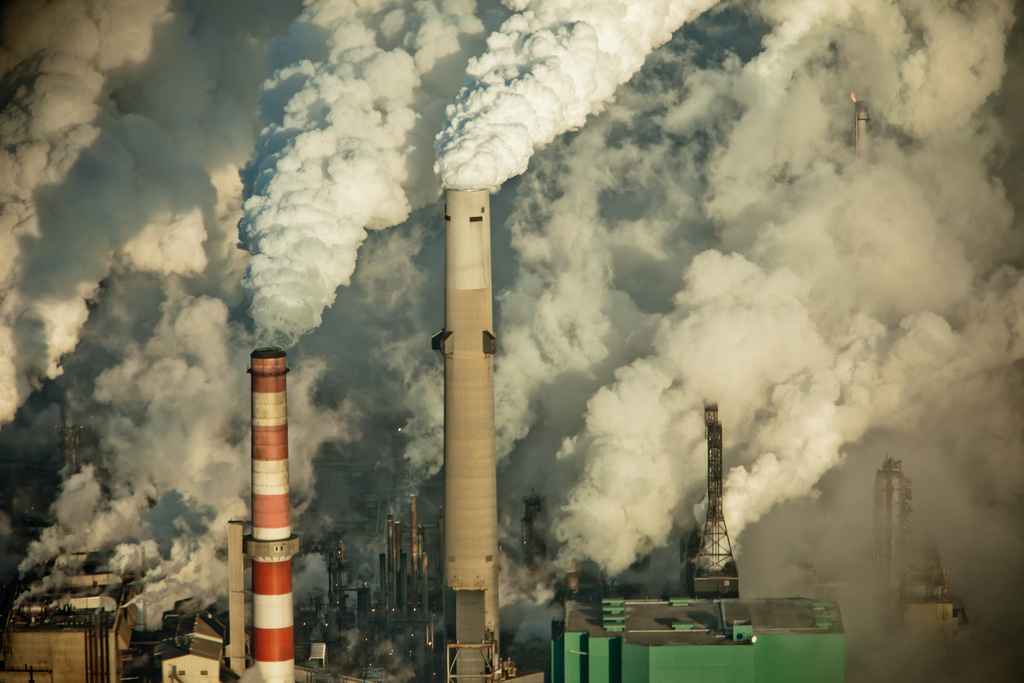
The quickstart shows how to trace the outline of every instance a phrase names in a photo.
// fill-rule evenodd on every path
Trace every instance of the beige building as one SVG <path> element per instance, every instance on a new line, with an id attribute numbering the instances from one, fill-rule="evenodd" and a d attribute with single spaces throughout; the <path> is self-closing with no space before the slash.
<path id="1" fill-rule="evenodd" d="M 222 642 L 201 619 L 196 619 L 199 623 L 194 632 L 184 637 L 162 643 L 157 646 L 155 653 L 161 664 L 162 678 L 163 683 L 206 683 L 219 681 L 221 652 L 223 648 Z"/>
<path id="2" fill-rule="evenodd" d="M 126 587 L 120 574 L 102 573 L 68 577 L 58 593 L 40 594 L 23 599 L 9 612 L 2 636 L 2 663 L 0 667 L 0 683 L 119 683 L 123 668 L 122 653 L 129 647 L 137 609 L 130 601 L 137 593 L 136 587 Z"/>
<path id="3" fill-rule="evenodd" d="M 238 676 L 221 663 L 224 649 L 223 626 L 208 614 L 191 615 L 169 612 L 164 614 L 164 629 L 172 635 L 155 647 L 154 655 L 160 666 L 162 683 L 216 683 L 223 680 L 237 680 Z"/>

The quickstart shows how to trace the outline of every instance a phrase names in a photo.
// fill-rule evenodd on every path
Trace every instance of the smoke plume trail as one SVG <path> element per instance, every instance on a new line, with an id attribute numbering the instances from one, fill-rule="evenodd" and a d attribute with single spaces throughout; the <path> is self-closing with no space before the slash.
<path id="1" fill-rule="evenodd" d="M 640 69 L 651 50 L 665 42 L 683 24 L 715 4 L 715 0 L 688 2 L 548 2 L 516 3 L 517 12 L 487 39 L 487 52 L 469 62 L 465 84 L 446 111 L 447 119 L 435 142 L 437 161 L 434 169 L 445 187 L 456 189 L 492 188 L 492 192 L 505 181 L 524 172 L 535 148 L 551 142 L 557 135 L 581 127 L 589 114 L 600 112 L 617 88 Z M 594 219 L 573 240 L 550 236 L 554 243 L 569 247 L 572 273 L 540 302 L 521 290 L 506 294 L 508 305 L 526 305 L 535 313 L 539 304 L 550 314 L 542 320 L 535 318 L 521 328 L 506 329 L 509 353 L 521 355 L 503 364 L 516 370 L 496 375 L 496 412 L 499 458 L 507 455 L 515 441 L 528 433 L 531 395 L 555 373 L 582 369 L 605 358 L 601 296 L 581 301 L 574 295 L 608 289 L 604 278 L 608 264 L 588 257 L 589 231 Z M 411 464 L 427 473 L 441 466 L 435 446 L 441 413 L 423 406 L 408 424 L 414 439 L 405 452 Z M 409 383 L 418 394 L 425 385 L 438 388 L 437 378 L 420 374 Z M 604 186 L 613 180 L 581 165 L 573 170 Z M 595 206 L 564 203 L 566 212 L 594 213 Z M 568 327 L 583 334 L 581 340 L 565 334 Z M 537 186 L 537 194 L 525 198 L 530 203 L 545 193 Z M 543 348 L 532 347 L 533 340 L 544 341 Z M 538 283 L 527 275 L 523 283 Z"/>
<path id="2" fill-rule="evenodd" d="M 153 29 L 165 16 L 167 2 L 139 3 L 114 1 L 97 3 L 67 1 L 39 6 L 23 2 L 7 8 L 0 40 L 0 74 L 4 74 L 11 94 L 4 96 L 0 134 L 0 174 L 5 181 L 0 192 L 0 372 L 0 423 L 8 421 L 40 379 L 60 375 L 59 358 L 74 348 L 79 330 L 87 317 L 86 300 L 92 296 L 110 258 L 97 267 L 87 249 L 74 264 L 52 254 L 77 245 L 74 232 L 66 228 L 67 218 L 47 211 L 49 201 L 38 202 L 36 192 L 73 177 L 74 168 L 85 151 L 104 142 L 103 123 L 109 93 L 108 76 L 131 63 L 143 61 L 151 51 Z M 67 242 L 52 241 L 53 233 L 66 231 Z M 84 214 L 87 221 L 90 206 L 83 204 Z"/>
<path id="3" fill-rule="evenodd" d="M 524 172 L 536 147 L 550 143 L 558 134 L 581 127 L 589 114 L 600 111 L 603 103 L 613 96 L 615 89 L 639 70 L 651 50 L 667 41 L 681 25 L 715 4 L 715 0 L 577 1 L 527 0 L 513 3 L 518 11 L 487 39 L 488 52 L 470 61 L 465 85 L 447 111 L 447 121 L 436 142 L 438 160 L 435 169 L 445 187 L 455 189 L 497 188 L 505 181 Z"/>
<path id="4" fill-rule="evenodd" d="M 661 320 L 649 354 L 616 371 L 615 383 L 597 390 L 588 403 L 585 428 L 558 454 L 578 463 L 584 474 L 572 488 L 557 530 L 565 554 L 592 557 L 613 572 L 625 568 L 637 555 L 666 542 L 673 514 L 702 479 L 703 441 L 698 416 L 701 398 L 719 398 L 728 433 L 746 447 L 726 480 L 726 513 L 733 536 L 787 499 L 811 494 L 823 474 L 841 462 L 844 445 L 860 440 L 869 430 L 917 425 L 927 411 L 927 397 L 1021 358 L 1019 299 L 1024 288 L 1018 272 L 1002 265 L 1012 215 L 999 183 L 985 166 L 984 157 L 996 142 L 984 101 L 1000 84 L 1005 36 L 1011 17 L 1007 4 L 992 2 L 964 12 L 952 8 L 871 6 L 858 11 L 822 5 L 811 16 L 791 4 L 764 5 L 763 12 L 776 28 L 764 39 L 765 51 L 741 68 L 726 63 L 726 79 L 693 73 L 688 80 L 699 97 L 737 102 L 743 113 L 716 137 L 708 165 L 704 211 L 719 227 L 721 245 L 731 257 L 710 250 L 693 259 L 671 313 Z M 835 81 L 880 83 L 873 92 L 874 113 L 918 145 L 899 145 L 878 127 L 874 159 L 854 164 L 836 122 L 841 121 Z M 681 106 L 670 123 L 681 131 L 707 126 L 712 112 L 696 113 Z M 843 48 L 844 60 L 828 69 L 814 63 L 832 44 Z M 941 96 L 944 82 L 957 82 L 969 72 L 980 76 L 969 88 Z M 912 38 L 917 30 L 924 32 L 924 48 Z M 878 54 L 893 55 L 880 65 Z"/>
<path id="5" fill-rule="evenodd" d="M 241 236 L 252 255 L 244 285 L 252 297 L 251 312 L 260 342 L 291 346 L 301 336 L 319 327 L 323 310 L 334 302 L 337 287 L 350 284 L 358 249 L 370 231 L 404 222 L 411 210 L 435 199 L 439 190 L 423 151 L 440 122 L 440 108 L 457 86 L 450 72 L 467 58 L 461 53 L 473 48 L 484 27 L 474 15 L 474 0 L 454 2 L 416 2 L 407 10 L 392 2 L 344 3 L 326 0 L 310 4 L 291 28 L 289 38 L 271 46 L 271 56 L 282 63 L 262 88 L 257 110 L 265 126 L 260 134 L 256 158 L 247 169 L 251 190 L 240 227 Z"/>
<path id="6" fill-rule="evenodd" d="M 613 570 L 652 548 L 672 543 L 705 489 L 700 400 L 719 398 L 726 432 L 727 519 L 742 541 L 745 577 L 765 577 L 765 559 L 860 553 L 870 525 L 850 511 L 871 506 L 863 486 L 888 450 L 915 475 L 915 528 L 941 530 L 942 555 L 979 622 L 1011 624 L 1015 578 L 1024 566 L 1021 520 L 1021 240 L 1012 202 L 1021 203 L 1016 99 L 995 100 L 1022 88 L 1003 76 L 1009 1 L 939 4 L 911 0 L 846 3 L 775 1 L 727 5 L 686 25 L 572 135 L 552 141 L 495 198 L 495 280 L 501 351 L 496 361 L 503 518 L 518 519 L 518 497 L 533 487 L 546 494 L 565 558 L 588 555 Z M 482 52 L 484 30 L 443 3 L 318 3 L 280 40 L 302 5 L 270 1 L 132 5 L 64 0 L 4 23 L 1 210 L 3 421 L 42 380 L 39 403 L 63 392 L 100 435 L 100 457 L 67 481 L 31 562 L 67 549 L 115 548 L 115 565 L 131 570 L 145 546 L 152 619 L 173 599 L 222 594 L 223 520 L 245 514 L 245 355 L 253 341 L 244 324 L 246 253 L 235 248 L 244 192 L 237 174 L 258 143 L 253 119 L 266 49 L 272 73 L 260 99 L 264 155 L 245 173 L 256 214 L 271 216 L 269 186 L 321 199 L 320 186 L 288 186 L 282 172 L 332 164 L 340 141 L 327 131 L 332 107 L 383 127 L 350 151 L 380 153 L 384 193 L 413 209 L 436 198 L 432 144 L 470 54 Z M 394 230 L 367 234 L 346 296 L 324 311 L 336 285 L 286 252 L 278 291 L 249 282 L 287 304 L 294 281 L 311 322 L 323 311 L 323 325 L 293 351 L 295 420 L 317 426 L 293 449 L 295 478 L 309 482 L 320 445 L 358 439 L 346 457 L 393 461 L 403 438 L 424 471 L 440 465 L 440 364 L 424 343 L 440 299 L 437 216 L 422 210 Z M 454 112 L 506 84 L 496 57 L 509 57 L 507 103 L 526 103 L 571 45 L 607 63 L 594 25 L 536 2 L 478 63 Z M 871 103 L 873 155 L 856 162 L 850 146 L 850 89 Z M 590 106 L 577 88 L 614 80 L 582 70 L 561 82 L 582 124 Z M 369 65 L 418 60 L 411 72 L 366 83 Z M 545 596 L 512 570 L 521 609 Z M 355 99 L 322 101 L 308 83 L 354 90 Z M 272 319 L 260 325 L 267 337 L 300 333 Z M 371 217 L 340 241 L 352 255 Z M 387 91 L 382 113 L 358 96 Z M 286 237 L 284 222 L 250 247 Z M 1017 642 L 990 641 L 991 648 L 1014 652 Z M 432 34 L 440 59 L 428 67 Z"/>
<path id="7" fill-rule="evenodd" d="M 208 603 L 222 593 L 224 522 L 245 516 L 246 456 L 242 445 L 245 353 L 253 341 L 231 317 L 230 301 L 238 300 L 241 254 L 235 247 L 242 191 L 237 171 L 251 152 L 255 137 L 248 111 L 262 75 L 259 57 L 282 9 L 265 6 L 171 7 L 165 3 L 63 2 L 6 4 L 2 25 L 3 96 L 0 126 L 4 183 L 0 191 L 0 300 L 0 365 L 4 376 L 0 422 L 7 422 L 32 389 L 58 375 L 60 384 L 43 385 L 46 392 L 69 391 L 66 402 L 100 434 L 99 456 L 66 480 L 50 511 L 52 524 L 28 550 L 23 571 L 66 551 L 114 550 L 114 569 L 137 570 L 142 545 L 148 549 L 152 627 L 175 600 L 192 595 Z M 295 445 L 299 460 L 293 474 L 308 503 L 313 461 L 323 442 L 347 439 L 349 406 L 343 402 Z M 310 397 L 323 374 L 323 365 L 308 357 L 293 408 L 310 415 L 322 412 Z M 251 10 L 260 16 L 260 23 L 243 18 Z"/>
<path id="8" fill-rule="evenodd" d="M 53 510 L 55 521 L 30 548 L 22 570 L 62 553 L 115 547 L 114 567 L 135 570 L 145 545 L 150 563 L 146 581 L 152 627 L 175 600 L 190 596 L 208 604 L 222 594 L 226 569 L 216 552 L 225 545 L 227 521 L 245 518 L 249 479 L 245 464 L 249 457 L 243 437 L 248 407 L 244 369 L 251 342 L 239 325 L 229 323 L 227 306 L 213 297 L 190 297 L 181 293 L 166 300 L 154 333 L 144 344 L 128 343 L 122 362 L 107 368 L 96 378 L 95 411 L 108 416 L 99 426 L 109 464 L 102 476 L 92 464 L 67 480 Z M 312 462 L 324 442 L 348 439 L 347 405 L 332 413 L 313 406 L 310 395 L 325 373 L 325 364 L 309 358 L 298 367 L 291 382 L 290 409 L 296 421 L 305 425 L 292 440 L 292 485 L 299 510 L 310 500 L 313 479 Z"/>

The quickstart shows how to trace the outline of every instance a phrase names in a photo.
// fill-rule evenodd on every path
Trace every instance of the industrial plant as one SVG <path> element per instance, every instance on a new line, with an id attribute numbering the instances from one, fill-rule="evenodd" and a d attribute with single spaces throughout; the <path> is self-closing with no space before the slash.
<path id="1" fill-rule="evenodd" d="M 391 496 L 364 490 L 359 521 L 338 525 L 322 538 L 300 538 L 293 531 L 289 460 L 288 360 L 284 349 L 259 347 L 250 354 L 251 519 L 231 521 L 225 529 L 227 574 L 222 604 L 206 605 L 185 597 L 162 616 L 160 630 L 148 630 L 144 556 L 137 572 L 116 572 L 108 566 L 111 558 L 98 553 L 62 556 L 4 589 L 0 683 L 80 683 L 235 681 L 254 668 L 266 683 L 389 680 L 387 662 L 399 658 L 410 670 L 402 680 L 471 683 L 510 681 L 666 683 L 695 680 L 737 681 L 843 682 L 846 633 L 839 603 L 831 596 L 744 597 L 728 528 L 723 483 L 725 445 L 717 400 L 704 401 L 703 421 L 707 455 L 703 521 L 677 539 L 682 549 L 670 595 L 651 596 L 643 586 L 623 586 L 583 557 L 571 558 L 557 571 L 545 540 L 546 500 L 536 492 L 512 491 L 521 504 L 521 559 L 528 573 L 547 583 L 560 615 L 551 622 L 551 637 L 539 656 L 516 649 L 502 629 L 494 373 L 498 345 L 492 315 L 490 194 L 486 189 L 445 191 L 444 326 L 430 341 L 444 359 L 443 489 L 439 505 L 414 491 Z M 910 542 L 911 489 L 899 460 L 886 457 L 874 483 L 874 591 L 893 628 L 919 628 L 938 638 L 951 638 L 968 623 L 964 608 L 949 592 L 949 575 L 934 549 Z M 326 598 L 293 594 L 293 559 L 319 555 L 327 569 Z M 82 430 L 65 411 L 57 431 L 65 478 L 82 470 Z M 868 106 L 855 98 L 855 155 L 866 155 Z M 744 576 L 756 575 L 758 567 L 745 566 Z"/>
<path id="2" fill-rule="evenodd" d="M 707 443 L 707 514 L 696 555 L 684 561 L 682 593 L 666 600 L 627 598 L 604 584 L 590 601 L 566 600 L 564 619 L 552 644 L 552 683 L 581 683 L 592 680 L 655 683 L 700 680 L 710 668 L 721 681 L 763 681 L 782 680 L 811 683 L 837 683 L 844 680 L 844 631 L 839 606 L 834 602 L 795 598 L 741 599 L 738 572 L 726 526 L 722 495 L 723 433 L 717 402 L 707 401 L 703 409 Z"/>
<path id="3" fill-rule="evenodd" d="M 913 539 L 909 521 L 912 497 L 911 482 L 904 472 L 900 461 L 887 456 L 877 473 L 874 488 L 875 590 L 877 599 L 893 622 L 948 639 L 970 623 L 961 600 L 949 594 L 949 574 L 933 544 Z"/>

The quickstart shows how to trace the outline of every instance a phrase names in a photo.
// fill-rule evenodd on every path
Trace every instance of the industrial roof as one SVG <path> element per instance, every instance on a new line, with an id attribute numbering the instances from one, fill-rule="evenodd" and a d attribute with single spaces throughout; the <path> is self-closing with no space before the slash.
<path id="1" fill-rule="evenodd" d="M 188 655 L 194 655 L 214 661 L 220 661 L 222 650 L 222 645 L 212 641 L 191 637 L 182 642 L 166 641 L 158 643 L 155 649 L 155 654 L 158 659 L 169 660 Z"/>
<path id="2" fill-rule="evenodd" d="M 190 654 L 213 660 L 219 661 L 223 647 L 223 639 L 210 622 L 213 618 L 202 615 L 170 615 L 166 620 L 173 621 L 175 636 L 157 645 L 155 653 L 161 659 L 171 659 Z"/>
<path id="3" fill-rule="evenodd" d="M 724 599 L 708 600 L 686 599 L 658 600 L 629 600 L 610 598 L 598 603 L 566 603 L 566 632 L 582 633 L 601 638 L 621 637 L 623 642 L 646 645 L 685 645 L 742 644 L 752 635 L 769 634 L 830 634 L 843 632 L 841 617 L 837 603 L 800 598 L 764 599 Z M 749 630 L 746 639 L 734 638 L 735 627 Z"/>
<path id="4" fill-rule="evenodd" d="M 121 583 L 121 577 L 113 573 L 63 577 L 64 585 L 45 592 L 33 594 L 30 590 L 23 593 L 9 613 L 6 628 L 15 630 L 32 629 L 68 629 L 92 627 L 102 623 L 107 628 L 114 622 L 123 600 L 134 593 L 134 589 L 126 587 Z"/>

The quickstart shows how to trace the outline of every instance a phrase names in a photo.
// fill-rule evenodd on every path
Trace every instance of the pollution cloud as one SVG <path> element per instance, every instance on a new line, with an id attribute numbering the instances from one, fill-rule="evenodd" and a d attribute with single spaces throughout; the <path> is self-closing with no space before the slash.
<path id="1" fill-rule="evenodd" d="M 363 3 L 313 2 L 292 25 L 286 38 L 273 40 L 267 51 L 274 73 L 262 86 L 257 107 L 262 128 L 257 144 L 257 155 L 245 171 L 251 194 L 246 200 L 239 234 L 252 255 L 244 284 L 252 297 L 251 312 L 260 342 L 288 346 L 320 325 L 322 310 L 334 302 L 337 287 L 350 284 L 358 250 L 369 230 L 386 228 L 406 220 L 410 211 L 436 199 L 439 189 L 423 146 L 440 124 L 441 108 L 453 93 L 469 50 L 475 50 L 484 30 L 472 0 L 457 2 L 417 2 L 405 9 L 394 3 Z"/>
<path id="2" fill-rule="evenodd" d="M 626 2 L 617 0 L 595 2 L 535 0 L 519 0 L 509 3 L 517 11 L 487 41 L 487 52 L 469 62 L 465 85 L 447 111 L 447 120 L 436 142 L 438 160 L 435 169 L 447 189 L 496 189 L 505 181 L 524 172 L 535 149 L 552 141 L 557 135 L 581 127 L 589 114 L 600 111 L 604 102 L 641 67 L 651 50 L 667 41 L 683 23 L 715 4 L 716 0 Z"/>
<path id="3" fill-rule="evenodd" d="M 786 561 L 848 560 L 868 553 L 872 473 L 886 453 L 901 457 L 915 484 L 914 531 L 934 538 L 977 624 L 1009 624 L 1024 553 L 1020 539 L 1022 296 L 1020 136 L 1015 127 L 1024 71 L 1013 3 L 829 2 L 695 3 L 551 3 L 363 2 L 175 4 L 67 1 L 7 5 L 2 24 L 0 270 L 0 445 L 24 458 L 51 459 L 53 444 L 23 433 L 64 400 L 100 437 L 94 459 L 66 482 L 25 568 L 58 552 L 107 546 L 127 569 L 146 547 L 151 620 L 178 598 L 223 594 L 224 521 L 247 515 L 246 356 L 256 342 L 298 343 L 290 350 L 294 501 L 329 521 L 334 512 L 312 500 L 315 460 L 325 448 L 372 462 L 404 452 L 410 488 L 441 466 L 441 365 L 426 340 L 441 324 L 442 252 L 436 198 L 442 184 L 503 187 L 493 198 L 501 509 L 510 548 L 518 542 L 518 498 L 533 488 L 547 495 L 549 544 L 561 563 L 589 557 L 613 573 L 692 527 L 704 486 L 703 398 L 718 398 L 725 431 L 726 515 L 747 587 L 767 594 L 781 583 Z M 1014 679 L 1017 629 L 951 647 L 949 657 L 985 656 L 995 677 Z M 871 155 L 853 159 L 851 89 L 871 106 Z M 513 569 L 506 578 L 521 612 L 548 596 Z M 928 680 L 928 669 L 888 651 L 901 676 Z M 874 646 L 849 632 L 851 657 Z M 886 672 L 864 664 L 859 680 L 884 680 Z"/>

